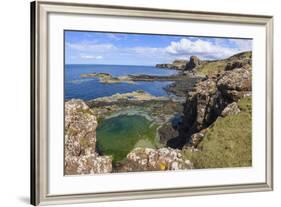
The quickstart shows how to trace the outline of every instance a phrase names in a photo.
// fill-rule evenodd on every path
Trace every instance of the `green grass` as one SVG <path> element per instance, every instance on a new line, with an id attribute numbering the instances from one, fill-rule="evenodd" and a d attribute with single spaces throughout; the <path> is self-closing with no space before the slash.
<path id="1" fill-rule="evenodd" d="M 186 159 L 190 159 L 193 163 L 196 168 L 213 168 L 236 167 L 240 167 L 251 166 L 252 162 L 252 136 L 251 103 L 252 101 L 250 96 L 239 101 L 238 104 L 241 111 L 239 114 L 227 116 L 223 118 L 219 117 L 215 122 L 208 130 L 201 143 L 197 147 L 203 151 L 196 152 L 184 151 L 184 155 Z"/>
<path id="2" fill-rule="evenodd" d="M 200 66 L 197 69 L 197 73 L 200 75 L 208 75 L 208 76 L 216 74 L 222 71 L 224 71 L 224 69 L 226 65 L 226 61 L 222 60 L 218 60 L 220 61 L 208 62 L 204 63 Z"/>
<path id="3" fill-rule="evenodd" d="M 113 159 L 113 163 L 115 163 L 123 160 L 130 151 L 136 147 L 146 147 L 155 148 L 157 144 L 156 135 L 157 125 L 153 124 L 143 116 L 135 115 L 127 116 L 129 115 L 122 115 L 104 120 L 98 125 L 97 132 L 97 147 L 100 153 L 104 155 L 112 155 Z"/>
<path id="4" fill-rule="evenodd" d="M 211 76 L 219 73 L 223 71 L 224 71 L 225 67 L 226 66 L 228 62 L 239 59 L 244 59 L 248 58 L 249 60 L 252 56 L 252 52 L 250 51 L 246 51 L 248 52 L 244 52 L 236 54 L 226 59 L 214 61 L 208 61 L 199 66 L 198 67 L 196 70 L 199 75 L 206 75 Z"/>
<path id="5" fill-rule="evenodd" d="M 228 58 L 228 60 L 237 59 L 238 58 L 239 59 L 252 58 L 252 51 L 245 51 L 247 52 L 242 52 L 234 55 Z"/>

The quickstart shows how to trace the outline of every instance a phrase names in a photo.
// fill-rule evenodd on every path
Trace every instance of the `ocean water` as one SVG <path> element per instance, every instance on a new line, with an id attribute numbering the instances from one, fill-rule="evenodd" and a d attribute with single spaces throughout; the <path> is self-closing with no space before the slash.
<path id="1" fill-rule="evenodd" d="M 89 100 L 94 99 L 99 97 L 110 96 L 116 93 L 125 93 L 134 91 L 139 90 L 143 90 L 153 95 L 158 96 L 166 96 L 168 95 L 163 88 L 167 86 L 173 82 L 169 81 L 137 82 L 134 84 L 122 83 L 108 84 L 100 83 L 98 78 L 84 78 L 80 77 L 80 74 L 91 73 L 102 73 L 102 72 L 111 74 L 113 76 L 122 76 L 131 74 L 136 75 L 144 74 L 153 75 L 158 75 L 163 76 L 177 74 L 177 70 L 161 69 L 151 66 L 141 66 L 101 65 L 79 65 L 77 64 L 73 65 L 65 65 L 65 76 L 64 91 L 65 101 L 74 98 L 78 99 Z"/>

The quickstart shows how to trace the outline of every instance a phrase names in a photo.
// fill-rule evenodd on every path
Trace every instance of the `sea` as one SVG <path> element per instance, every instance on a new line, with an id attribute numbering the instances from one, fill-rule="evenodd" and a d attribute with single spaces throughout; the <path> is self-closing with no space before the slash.
<path id="1" fill-rule="evenodd" d="M 93 64 L 89 65 L 85 64 L 66 64 L 64 72 L 64 96 L 65 100 L 76 98 L 75 99 L 89 100 L 101 97 L 110 96 L 117 93 L 123 93 L 132 92 L 138 90 L 143 90 L 153 95 L 158 96 L 169 96 L 169 94 L 163 89 L 173 82 L 169 81 L 147 81 L 137 82 L 133 84 L 127 83 L 118 83 L 110 84 L 100 83 L 99 79 L 95 77 L 90 77 L 84 78 L 80 76 L 81 74 L 96 73 L 106 73 L 110 74 L 115 77 L 129 75 L 139 75 L 143 74 L 152 75 L 165 76 L 170 75 L 174 75 L 178 73 L 178 71 L 171 69 L 163 69 L 157 68 L 153 66 L 143 66 L 121 65 L 101 65 Z"/>

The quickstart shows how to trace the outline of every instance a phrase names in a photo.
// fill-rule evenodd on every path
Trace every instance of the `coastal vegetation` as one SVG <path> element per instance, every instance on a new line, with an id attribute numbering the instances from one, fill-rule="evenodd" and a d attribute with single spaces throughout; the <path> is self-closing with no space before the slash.
<path id="1" fill-rule="evenodd" d="M 244 167 L 251 166 L 252 161 L 251 136 L 252 123 L 251 118 L 251 110 L 252 102 L 251 97 L 245 97 L 238 102 L 239 109 L 242 111 L 235 115 L 231 115 L 224 117 L 220 117 L 208 128 L 204 137 L 197 147 L 198 151 L 193 152 L 190 150 L 184 150 L 184 154 L 185 158 L 190 160 L 194 165 L 195 168 L 211 168 L 234 167 Z"/>

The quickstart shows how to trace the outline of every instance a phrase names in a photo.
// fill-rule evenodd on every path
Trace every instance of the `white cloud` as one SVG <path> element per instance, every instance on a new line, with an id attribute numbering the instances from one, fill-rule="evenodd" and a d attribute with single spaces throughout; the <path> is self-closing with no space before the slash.
<path id="1" fill-rule="evenodd" d="M 96 44 L 85 42 L 82 43 L 67 43 L 66 46 L 79 51 L 83 51 L 87 52 L 96 51 L 101 52 L 109 50 L 113 50 L 117 48 L 112 44 Z"/>
<path id="2" fill-rule="evenodd" d="M 127 35 L 125 34 L 119 34 L 109 33 L 107 34 L 103 34 L 105 35 L 109 38 L 115 40 L 120 40 L 128 38 L 127 37 Z"/>
<path id="3" fill-rule="evenodd" d="M 192 41 L 190 39 L 182 38 L 180 41 L 176 42 L 171 42 L 169 46 L 165 48 L 168 54 L 169 53 L 173 55 L 178 55 L 182 56 L 184 55 L 189 56 L 194 55 L 198 56 L 203 59 L 212 59 L 225 58 L 238 52 L 238 50 L 233 48 L 225 47 L 222 46 L 211 42 L 199 39 Z"/>
<path id="4" fill-rule="evenodd" d="M 66 46 L 72 51 L 70 55 L 79 57 L 82 61 L 101 60 L 98 62 L 104 62 L 100 59 L 103 59 L 105 63 L 120 63 L 124 64 L 134 62 L 137 64 L 145 64 L 168 63 L 176 59 L 189 59 L 189 57 L 193 55 L 197 56 L 201 59 L 207 60 L 228 58 L 230 56 L 246 50 L 251 50 L 252 44 L 250 40 L 220 38 L 209 40 L 197 38 L 183 38 L 176 41 L 171 41 L 168 46 L 158 47 L 144 47 L 140 46 L 132 47 L 118 47 L 111 43 L 84 42 L 74 43 L 66 43 Z"/>
<path id="5" fill-rule="evenodd" d="M 103 56 L 97 55 L 99 56 L 88 55 L 82 54 L 79 56 L 83 59 L 94 59 L 98 60 L 99 59 L 103 59 Z"/>

